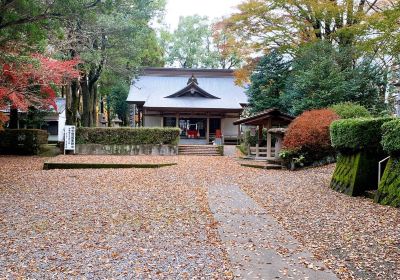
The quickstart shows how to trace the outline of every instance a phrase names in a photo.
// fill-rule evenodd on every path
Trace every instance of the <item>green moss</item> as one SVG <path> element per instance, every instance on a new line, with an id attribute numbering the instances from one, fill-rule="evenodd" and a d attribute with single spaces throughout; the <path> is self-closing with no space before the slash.
<path id="1" fill-rule="evenodd" d="M 224 146 L 223 145 L 219 145 L 217 148 L 218 153 L 222 156 L 224 155 Z"/>
<path id="2" fill-rule="evenodd" d="M 381 157 L 381 154 L 368 151 L 362 151 L 362 152 L 351 154 L 339 154 L 336 166 L 331 182 L 331 188 L 339 192 L 352 196 L 362 195 L 365 191 L 377 189 L 378 174 L 377 169 L 378 163 Z"/>
<path id="3" fill-rule="evenodd" d="M 114 169 L 127 168 L 157 168 L 171 166 L 176 165 L 176 163 L 172 163 L 152 164 L 125 164 L 103 163 L 44 163 L 43 169 L 45 170 L 58 169 L 99 169 L 110 168 Z"/>
<path id="4" fill-rule="evenodd" d="M 396 207 L 400 207 L 400 157 L 391 157 L 386 167 L 378 189 L 378 191 L 375 197 L 375 202 L 385 205 L 388 205 Z"/>

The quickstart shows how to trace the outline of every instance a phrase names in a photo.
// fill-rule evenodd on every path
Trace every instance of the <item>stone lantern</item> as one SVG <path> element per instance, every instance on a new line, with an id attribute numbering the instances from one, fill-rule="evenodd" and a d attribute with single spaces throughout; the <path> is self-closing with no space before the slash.
<path id="1" fill-rule="evenodd" d="M 114 119 L 111 120 L 111 123 L 112 127 L 120 127 L 120 125 L 122 122 L 123 121 L 119 119 L 118 116 L 119 115 L 115 115 Z"/>

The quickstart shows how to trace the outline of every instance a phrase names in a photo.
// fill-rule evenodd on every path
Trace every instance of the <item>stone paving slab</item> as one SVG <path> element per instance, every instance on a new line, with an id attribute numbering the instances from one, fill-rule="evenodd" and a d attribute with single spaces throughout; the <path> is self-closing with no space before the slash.
<path id="1" fill-rule="evenodd" d="M 258 205 L 237 186 L 225 186 L 215 185 L 208 188 L 208 199 L 210 208 L 214 216 L 218 223 L 218 230 L 222 240 L 227 250 L 229 258 L 234 269 L 234 273 L 237 279 L 299 279 L 332 280 L 337 278 L 333 272 L 325 268 L 323 264 L 312 259 L 312 254 L 302 248 L 298 242 L 276 222 L 274 218 L 266 213 L 264 209 Z"/>

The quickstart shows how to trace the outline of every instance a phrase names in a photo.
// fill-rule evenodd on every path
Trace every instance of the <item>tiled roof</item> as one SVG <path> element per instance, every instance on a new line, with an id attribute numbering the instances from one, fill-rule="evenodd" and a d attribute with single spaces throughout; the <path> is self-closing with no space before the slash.
<path id="1" fill-rule="evenodd" d="M 172 108 L 233 109 L 242 109 L 242 104 L 247 104 L 247 98 L 244 88 L 234 84 L 233 70 L 227 70 L 183 69 L 157 68 L 147 68 L 135 83 L 131 87 L 127 102 L 132 103 L 144 104 L 144 107 L 153 108 Z M 169 98 L 168 97 L 184 89 L 193 74 L 197 80 L 199 88 L 217 98 L 208 98 L 204 96 L 193 96 L 186 95 Z"/>

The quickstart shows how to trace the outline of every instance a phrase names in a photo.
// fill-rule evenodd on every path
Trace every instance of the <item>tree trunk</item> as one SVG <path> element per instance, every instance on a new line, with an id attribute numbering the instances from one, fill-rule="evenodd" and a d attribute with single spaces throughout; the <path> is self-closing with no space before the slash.
<path id="1" fill-rule="evenodd" d="M 80 84 L 81 88 L 82 100 L 82 111 L 81 122 L 83 127 L 90 127 L 90 113 L 91 109 L 90 102 L 90 94 L 88 82 L 86 72 L 81 78 Z"/>
<path id="2" fill-rule="evenodd" d="M 79 109 L 79 103 L 80 101 L 78 97 L 78 82 L 77 80 L 73 80 L 66 94 L 66 124 L 69 125 L 77 125 L 77 113 Z"/>
<path id="3" fill-rule="evenodd" d="M 95 84 L 93 85 L 93 89 L 92 100 L 93 98 L 92 105 L 92 114 L 93 126 L 95 126 L 95 128 L 98 124 L 98 116 L 97 111 L 98 95 L 97 84 Z"/>
<path id="4" fill-rule="evenodd" d="M 19 120 L 18 113 L 18 109 L 16 108 L 11 108 L 10 112 L 10 116 L 9 127 L 11 129 L 18 129 L 18 124 Z"/>
<path id="5" fill-rule="evenodd" d="M 111 105 L 110 98 L 107 94 L 106 102 L 107 112 L 107 117 L 108 127 L 111 127 Z"/>

